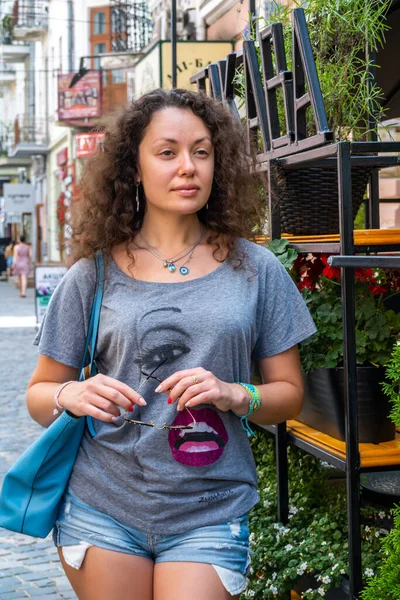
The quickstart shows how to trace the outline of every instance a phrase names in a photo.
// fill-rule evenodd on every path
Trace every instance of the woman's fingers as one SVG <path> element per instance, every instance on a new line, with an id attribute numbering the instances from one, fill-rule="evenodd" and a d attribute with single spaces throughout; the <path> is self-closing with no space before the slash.
<path id="1" fill-rule="evenodd" d="M 209 390 L 197 393 L 196 391 L 187 401 L 183 399 L 179 401 L 177 407 L 177 411 L 181 411 L 187 408 L 193 408 L 201 404 L 208 404 L 212 403 Z"/>
<path id="2" fill-rule="evenodd" d="M 125 397 L 132 403 L 138 404 L 143 406 L 147 404 L 146 402 L 140 394 L 127 385 L 117 380 L 107 376 L 102 375 L 98 375 L 93 378 L 93 381 L 100 377 L 100 382 L 104 385 L 114 389 L 118 391 L 121 395 Z"/>
<path id="3" fill-rule="evenodd" d="M 205 380 L 205 379 L 210 373 L 201 367 L 197 367 L 199 368 L 178 371 L 160 383 L 160 385 L 156 388 L 156 392 L 162 392 L 166 393 L 173 388 L 175 393 L 175 389 L 178 385 L 183 379 L 191 379 L 192 384 L 194 384 L 194 378 L 197 378 L 201 382 Z M 176 393 L 174 396 L 176 400 Z"/>
<path id="4" fill-rule="evenodd" d="M 146 403 L 137 392 L 134 393 L 134 397 L 131 393 L 129 398 L 117 388 L 102 384 L 93 384 L 93 389 L 94 393 L 108 401 L 109 401 L 119 406 L 127 412 L 132 405 L 133 404 L 138 404 L 144 406 Z"/>
<path id="5" fill-rule="evenodd" d="M 194 384 L 193 380 L 189 381 L 187 379 L 181 381 L 181 392 L 179 389 L 176 397 L 176 388 L 178 388 L 180 384 L 179 384 L 174 388 L 173 393 L 174 397 L 171 399 L 174 401 L 178 400 L 177 409 L 178 411 L 183 410 L 187 402 L 191 400 L 200 394 L 206 394 L 209 388 L 208 384 L 204 382 L 198 384 Z"/>

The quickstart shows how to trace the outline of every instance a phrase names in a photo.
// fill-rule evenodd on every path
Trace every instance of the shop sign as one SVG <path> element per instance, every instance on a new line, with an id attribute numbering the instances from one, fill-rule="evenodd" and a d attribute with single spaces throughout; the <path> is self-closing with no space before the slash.
<path id="1" fill-rule="evenodd" d="M 91 156 L 96 150 L 98 146 L 104 139 L 104 133 L 100 132 L 93 132 L 89 133 L 84 133 L 76 134 L 75 138 L 76 142 L 76 158 L 85 158 Z"/>
<path id="2" fill-rule="evenodd" d="M 45 312 L 50 300 L 51 296 L 59 283 L 67 271 L 66 267 L 56 265 L 52 266 L 48 265 L 46 266 L 39 266 L 35 267 L 35 303 L 37 324 L 40 324 L 43 320 Z"/>
<path id="3" fill-rule="evenodd" d="M 22 215 L 22 213 L 33 213 L 34 201 L 33 187 L 31 184 L 23 183 L 21 184 L 4 184 L 4 206 L 7 216 L 7 222 L 10 222 L 8 218 L 15 218 L 10 215 Z"/>
<path id="4" fill-rule="evenodd" d="M 177 42 L 177 88 L 194 89 L 194 87 L 190 82 L 190 77 L 206 66 L 218 60 L 224 59 L 234 49 L 231 41 L 186 41 Z M 138 62 L 134 70 L 134 96 L 137 98 L 151 90 L 161 87 L 167 89 L 172 89 L 172 58 L 171 41 L 160 41 Z"/>
<path id="5" fill-rule="evenodd" d="M 68 148 L 66 147 L 59 151 L 56 155 L 56 162 L 58 166 L 62 166 L 68 163 Z"/>
<path id="6" fill-rule="evenodd" d="M 80 119 L 98 117 L 102 115 L 102 73 L 98 70 L 90 70 L 71 88 L 68 87 L 74 74 L 68 73 L 58 75 L 58 120 Z"/>

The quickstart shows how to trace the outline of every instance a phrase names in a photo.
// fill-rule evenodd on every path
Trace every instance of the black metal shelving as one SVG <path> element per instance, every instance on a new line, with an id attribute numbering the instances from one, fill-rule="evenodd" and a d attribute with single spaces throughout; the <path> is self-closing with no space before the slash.
<path id="1" fill-rule="evenodd" d="M 356 355 L 354 289 L 354 269 L 359 267 L 400 268 L 400 257 L 376 256 L 385 252 L 400 252 L 400 243 L 355 245 L 353 234 L 352 189 L 352 167 L 369 169 L 369 196 L 367 206 L 367 229 L 379 228 L 379 205 L 377 172 L 380 168 L 400 165 L 400 142 L 366 142 L 334 141 L 332 133 L 329 129 L 303 10 L 295 9 L 292 14 L 293 42 L 293 72 L 287 69 L 281 23 L 276 23 L 259 32 L 257 42 L 245 40 L 242 51 L 230 54 L 226 59 L 210 65 L 192 77 L 191 82 L 210 95 L 227 103 L 238 116 L 234 78 L 237 67 L 243 66 L 244 72 L 248 144 L 255 143 L 261 147 L 257 156 L 257 170 L 268 172 L 269 232 L 271 238 L 281 238 L 281 219 L 279 202 L 272 201 L 274 189 L 274 167 L 287 170 L 321 167 L 336 170 L 337 176 L 339 223 L 338 240 L 315 243 L 297 241 L 292 246 L 300 253 L 332 253 L 331 264 L 341 268 L 343 315 L 346 431 L 345 458 L 297 436 L 284 424 L 257 428 L 275 436 L 278 486 L 278 518 L 285 523 L 288 518 L 288 480 L 287 445 L 291 444 L 329 463 L 345 473 L 347 484 L 350 589 L 345 597 L 358 600 L 362 585 L 360 510 L 360 472 L 400 469 L 400 464 L 372 468 L 361 465 L 359 445 L 356 378 Z M 283 94 L 285 114 L 284 132 L 279 120 L 276 91 L 279 86 Z M 315 125 L 315 133 L 309 137 L 306 126 L 306 111 L 311 106 Z M 258 65 L 256 45 L 258 45 L 262 61 L 261 73 Z"/>

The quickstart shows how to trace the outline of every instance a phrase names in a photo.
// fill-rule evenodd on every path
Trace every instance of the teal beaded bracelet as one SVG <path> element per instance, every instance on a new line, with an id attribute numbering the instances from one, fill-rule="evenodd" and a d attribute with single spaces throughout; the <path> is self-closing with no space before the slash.
<path id="1" fill-rule="evenodd" d="M 249 438 L 254 432 L 249 425 L 248 421 L 248 417 L 255 412 L 260 409 L 262 403 L 262 399 L 261 394 L 257 387 L 251 384 L 235 382 L 245 388 L 248 394 L 250 399 L 248 412 L 244 415 L 240 415 L 233 411 L 235 415 L 239 417 L 243 428 L 246 432 Z"/>

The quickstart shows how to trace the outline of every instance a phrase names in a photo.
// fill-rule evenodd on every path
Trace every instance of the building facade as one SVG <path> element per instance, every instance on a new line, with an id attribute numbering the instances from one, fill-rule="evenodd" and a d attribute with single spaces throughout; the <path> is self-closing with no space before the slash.
<path id="1" fill-rule="evenodd" d="M 154 88 L 172 86 L 171 39 L 171 0 L 130 0 L 123 3 L 115 0 L 4 0 L 0 4 L 0 204 L 0 238 L 15 237 L 23 231 L 32 242 L 36 262 L 58 262 L 63 260 L 63 250 L 68 234 L 64 222 L 71 199 L 77 192 L 79 177 L 86 160 L 101 141 L 101 134 L 95 128 L 101 116 Z M 243 40 L 250 35 L 248 0 L 177 0 L 177 65 L 178 87 L 190 87 L 190 76 L 208 64 L 222 58 L 234 49 L 240 49 Z M 12 215 L 5 210 L 4 185 L 13 182 L 31 186 L 32 205 L 30 212 Z M 400 196 L 398 172 L 383 174 L 382 193 L 392 200 Z M 382 227 L 400 227 L 400 211 L 393 212 L 393 206 L 384 208 Z M 269 0 L 256 0 L 257 16 L 268 17 L 275 3 Z"/>

